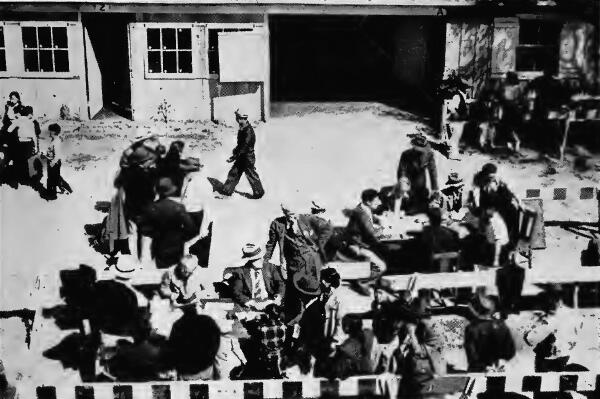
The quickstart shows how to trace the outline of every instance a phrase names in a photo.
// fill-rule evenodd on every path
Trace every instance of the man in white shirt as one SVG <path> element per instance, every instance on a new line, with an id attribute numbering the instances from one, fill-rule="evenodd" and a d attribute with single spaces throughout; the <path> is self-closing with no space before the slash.
<path id="1" fill-rule="evenodd" d="M 185 255 L 179 263 L 164 273 L 161 284 L 160 291 L 162 297 L 169 298 L 174 306 L 183 306 L 197 303 L 201 299 L 205 299 L 209 296 L 202 276 L 202 272 L 198 266 L 196 259 L 191 255 Z"/>
<path id="2" fill-rule="evenodd" d="M 507 252 L 507 244 L 509 244 L 509 237 L 506 225 L 503 219 L 493 206 L 486 209 L 482 222 L 483 222 L 484 233 L 486 241 L 489 246 L 489 252 L 491 252 L 491 256 L 486 256 L 486 263 L 496 266 L 500 266 L 501 262 L 504 262 Z"/>

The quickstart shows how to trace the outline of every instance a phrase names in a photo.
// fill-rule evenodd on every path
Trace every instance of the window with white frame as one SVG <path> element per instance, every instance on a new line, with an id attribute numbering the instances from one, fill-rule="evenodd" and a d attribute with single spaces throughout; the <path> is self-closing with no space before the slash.
<path id="1" fill-rule="evenodd" d="M 69 59 L 68 48 L 67 27 L 33 26 L 22 26 L 22 35 L 24 58 L 24 67 L 26 72 L 69 72 Z"/>
<path id="2" fill-rule="evenodd" d="M 4 31 L 2 26 L 0 26 L 0 71 L 6 71 L 6 48 L 5 44 Z"/>
<path id="3" fill-rule="evenodd" d="M 147 40 L 147 72 L 153 74 L 191 74 L 193 71 L 192 54 L 192 28 L 158 28 L 146 28 Z"/>

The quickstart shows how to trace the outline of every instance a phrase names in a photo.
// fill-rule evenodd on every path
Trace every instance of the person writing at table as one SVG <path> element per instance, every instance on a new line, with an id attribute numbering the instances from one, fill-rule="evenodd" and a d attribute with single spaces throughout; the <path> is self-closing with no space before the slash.
<path id="1" fill-rule="evenodd" d="M 260 310 L 264 309 L 267 304 L 272 303 L 280 304 L 285 292 L 285 284 L 280 269 L 269 262 L 263 262 L 264 253 L 260 247 L 250 243 L 245 245 L 242 250 L 243 255 L 241 261 L 241 266 L 234 271 L 231 279 L 233 300 L 242 306 L 254 309 Z"/>
<path id="2" fill-rule="evenodd" d="M 371 270 L 371 275 L 369 279 L 363 280 L 353 282 L 355 290 L 365 295 L 369 295 L 369 291 L 368 286 L 370 281 L 374 281 L 385 272 L 387 268 L 386 264 L 375 252 L 376 248 L 381 244 L 376 231 L 375 224 L 379 219 L 372 213 L 382 204 L 375 189 L 365 189 L 361 195 L 361 203 L 352 211 L 346 230 L 346 235 L 347 249 L 355 258 L 364 259 L 370 262 Z"/>
<path id="3" fill-rule="evenodd" d="M 185 255 L 176 265 L 164 273 L 159 291 L 161 297 L 170 299 L 172 304 L 177 307 L 195 303 L 206 295 L 202 277 L 202 272 L 198 266 L 197 262 L 194 256 L 190 255 Z"/>

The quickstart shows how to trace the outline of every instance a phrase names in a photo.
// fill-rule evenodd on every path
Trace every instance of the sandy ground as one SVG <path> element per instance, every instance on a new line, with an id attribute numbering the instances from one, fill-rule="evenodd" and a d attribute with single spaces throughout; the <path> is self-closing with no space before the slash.
<path id="1" fill-rule="evenodd" d="M 83 228 L 84 224 L 99 222 L 103 215 L 93 209 L 95 201 L 110 199 L 111 181 L 117 168 L 119 155 L 136 132 L 150 130 L 169 135 L 164 139 L 167 143 L 176 138 L 186 140 L 188 155 L 199 157 L 205 166 L 199 176 L 204 182 L 202 191 L 215 221 L 214 235 L 207 278 L 220 280 L 223 268 L 238 260 L 243 245 L 248 242 L 266 243 L 269 221 L 280 214 L 279 205 L 282 201 L 291 202 L 308 211 L 311 200 L 316 200 L 330 210 L 328 215 L 335 224 L 346 224 L 341 209 L 356 205 L 362 190 L 368 187 L 377 188 L 394 182 L 400 152 L 408 147 L 408 134 L 423 126 L 419 118 L 376 104 L 334 104 L 302 105 L 288 104 L 279 106 L 269 123 L 257 125 L 257 168 L 266 189 L 266 196 L 257 202 L 236 194 L 226 199 L 214 199 L 207 177 L 224 180 L 229 165 L 225 162 L 235 144 L 236 129 L 205 123 L 174 123 L 167 125 L 141 125 L 128 121 L 62 122 L 68 156 L 62 173 L 74 189 L 74 194 L 47 203 L 29 188 L 2 188 L 2 264 L 0 286 L 2 309 L 48 308 L 60 303 L 58 271 L 85 263 L 102 269 L 105 260 L 89 247 Z M 77 383 L 77 373 L 43 357 L 41 353 L 73 331 L 60 331 L 51 319 L 44 319 L 39 311 L 35 321 L 30 350 L 24 343 L 24 327 L 19 319 L 0 320 L 0 357 L 6 364 L 9 376 L 28 384 Z M 557 168 L 555 174 L 548 174 L 548 164 L 527 153 L 527 161 L 504 160 L 500 162 L 500 171 L 522 196 L 526 189 L 559 186 L 572 189 L 596 184 L 598 180 L 595 174 L 575 174 L 569 167 Z M 548 249 L 535 252 L 534 274 L 555 270 L 576 273 L 579 262 L 579 254 L 588 241 L 558 228 L 548 228 L 546 237 Z M 450 171 L 457 171 L 468 182 L 474 172 L 490 159 L 488 155 L 466 152 L 460 161 L 451 161 L 436 153 L 441 184 Z M 548 205 L 546 219 L 556 219 L 575 211 L 592 220 L 598 219 L 595 201 L 567 201 Z M 438 326 L 446 337 L 451 359 L 460 368 L 465 362 L 461 346 L 463 326 L 462 322 L 440 320 Z M 588 328 L 579 329 L 579 339 L 589 348 L 598 346 L 597 315 L 592 312 L 573 312 L 573 324 L 583 320 Z M 522 349 L 515 364 L 524 371 L 531 367 L 531 354 Z M 519 338 L 531 315 L 525 314 L 511 321 Z M 368 307 L 369 299 L 347 293 L 348 301 L 358 308 Z M 599 350 L 584 350 L 585 364 L 598 364 Z M 243 180 L 238 187 L 239 191 L 251 192 L 247 181 Z"/>

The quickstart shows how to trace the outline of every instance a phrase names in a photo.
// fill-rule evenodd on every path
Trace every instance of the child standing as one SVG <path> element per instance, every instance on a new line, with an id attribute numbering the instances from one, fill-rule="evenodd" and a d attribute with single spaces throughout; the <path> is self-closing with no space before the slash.
<path id="1" fill-rule="evenodd" d="M 48 199 L 55 199 L 58 191 L 62 194 L 64 193 L 71 194 L 73 189 L 70 186 L 61 175 L 62 158 L 61 153 L 62 138 L 59 136 L 61 129 L 59 125 L 55 123 L 48 126 L 48 138 L 44 142 L 44 146 L 41 150 L 47 161 L 47 191 Z"/>

